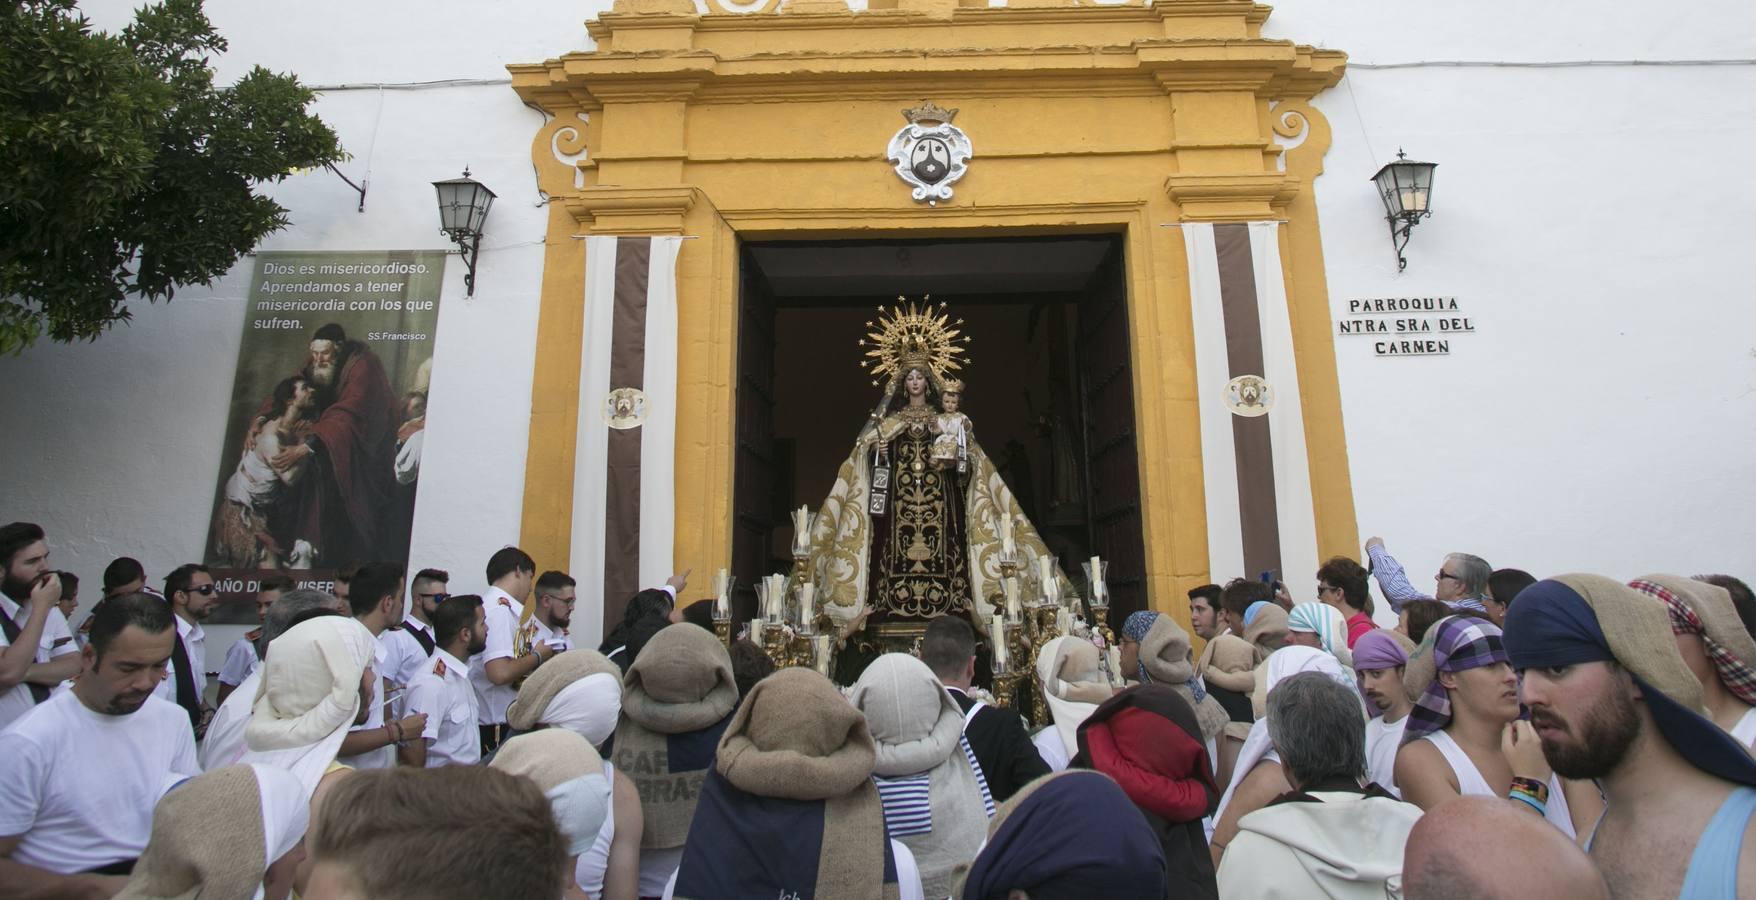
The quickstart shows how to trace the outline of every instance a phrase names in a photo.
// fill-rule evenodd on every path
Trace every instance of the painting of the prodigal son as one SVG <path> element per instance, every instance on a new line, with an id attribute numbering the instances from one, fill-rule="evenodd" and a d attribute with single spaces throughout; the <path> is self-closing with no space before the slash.
<path id="1" fill-rule="evenodd" d="M 249 569 L 291 569 L 328 568 L 359 560 L 402 559 L 406 556 L 415 477 L 418 471 L 430 359 L 416 375 L 414 389 L 399 397 L 379 357 L 365 342 L 350 338 L 340 324 L 328 322 L 314 331 L 301 367 L 275 384 L 245 427 L 241 446 L 230 451 L 238 463 L 225 483 L 216 516 L 213 551 L 218 565 Z"/>

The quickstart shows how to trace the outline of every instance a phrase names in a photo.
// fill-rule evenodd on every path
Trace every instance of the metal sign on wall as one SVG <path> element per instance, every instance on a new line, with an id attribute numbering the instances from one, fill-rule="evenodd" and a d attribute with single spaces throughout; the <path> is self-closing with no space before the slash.
<path id="1" fill-rule="evenodd" d="M 1404 297 L 1400 298 L 1362 298 L 1347 300 L 1347 314 L 1337 322 L 1337 336 L 1370 337 L 1374 355 L 1380 357 L 1439 356 L 1451 355 L 1454 339 L 1475 333 L 1477 324 L 1455 297 Z"/>

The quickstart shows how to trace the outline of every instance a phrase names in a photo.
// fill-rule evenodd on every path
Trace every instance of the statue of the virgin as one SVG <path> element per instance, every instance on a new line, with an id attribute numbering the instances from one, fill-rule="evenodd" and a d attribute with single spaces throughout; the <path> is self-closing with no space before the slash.
<path id="1" fill-rule="evenodd" d="M 985 623 L 1002 601 L 1000 559 L 1004 536 L 1011 536 L 1028 603 L 1036 587 L 1028 582 L 1049 552 L 973 434 L 973 424 L 962 408 L 964 383 L 951 374 L 961 369 L 969 338 L 961 333 L 962 319 L 952 320 L 944 305 L 918 305 L 899 298 L 899 306 L 881 312 L 865 341 L 867 367 L 883 390 L 812 526 L 810 554 L 793 572 L 794 582 L 809 578 L 830 617 L 845 628 L 870 613 L 867 650 L 903 650 L 935 616 L 953 614 Z M 1064 597 L 1074 588 L 1056 568 Z"/>

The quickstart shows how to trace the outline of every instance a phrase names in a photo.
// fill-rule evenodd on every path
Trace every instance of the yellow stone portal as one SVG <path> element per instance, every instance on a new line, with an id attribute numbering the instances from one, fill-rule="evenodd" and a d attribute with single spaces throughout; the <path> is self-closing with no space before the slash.
<path id="1" fill-rule="evenodd" d="M 547 567 L 569 557 L 582 330 L 583 235 L 690 234 L 679 259 L 680 362 L 677 428 L 676 563 L 712 572 L 730 558 L 738 306 L 737 246 L 741 239 L 910 238 L 1101 232 L 1121 234 L 1125 244 L 1149 596 L 1153 607 L 1188 621 L 1186 589 L 1210 579 L 1186 253 L 1178 222 L 1279 220 L 1321 555 L 1358 552 L 1313 183 L 1331 139 L 1327 122 L 1307 101 L 1342 78 L 1345 54 L 1259 36 L 1270 8 L 1242 0 L 1160 0 L 1152 6 L 1014 0 L 1004 9 L 947 0 L 873 0 L 871 10 L 851 12 L 838 0 L 795 0 L 774 12 L 698 14 L 689 0 L 621 0 L 587 27 L 598 48 L 535 64 L 510 66 L 514 91 L 553 117 L 533 139 L 532 155 L 549 210 L 521 544 Z M 968 173 L 937 207 L 915 201 L 884 155 L 905 109 L 925 100 L 953 109 L 975 148 Z"/>

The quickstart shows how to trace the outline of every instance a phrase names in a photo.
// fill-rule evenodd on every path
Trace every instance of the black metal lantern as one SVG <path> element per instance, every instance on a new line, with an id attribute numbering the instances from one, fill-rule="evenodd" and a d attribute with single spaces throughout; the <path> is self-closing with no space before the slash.
<path id="1" fill-rule="evenodd" d="M 1406 268 L 1406 260 L 1403 253 L 1413 228 L 1420 219 L 1430 215 L 1430 193 L 1436 164 L 1407 159 L 1400 147 L 1397 160 L 1385 165 L 1372 177 L 1385 206 L 1400 271 Z"/>
<path id="2" fill-rule="evenodd" d="M 485 220 L 496 194 L 470 177 L 466 167 L 462 177 L 434 182 L 441 220 L 441 231 L 459 246 L 466 269 L 465 283 L 467 295 L 473 296 L 476 259 Z"/>

